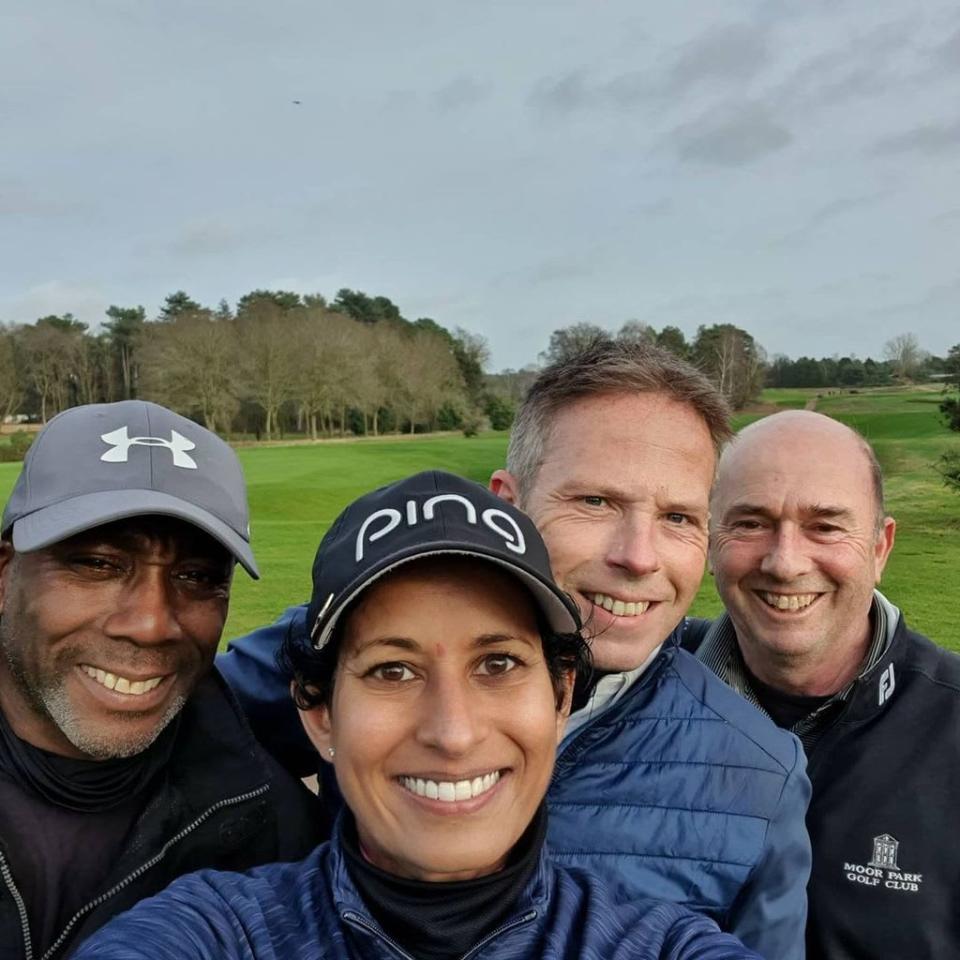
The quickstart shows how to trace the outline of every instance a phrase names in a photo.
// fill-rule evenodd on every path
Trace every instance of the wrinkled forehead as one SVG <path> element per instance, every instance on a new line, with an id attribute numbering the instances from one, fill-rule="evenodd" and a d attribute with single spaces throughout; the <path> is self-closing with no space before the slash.
<path id="1" fill-rule="evenodd" d="M 745 437 L 729 446 L 721 459 L 712 505 L 714 511 L 728 509 L 736 505 L 750 504 L 770 510 L 787 508 L 809 512 L 840 509 L 856 512 L 874 509 L 874 493 L 869 463 L 855 438 L 801 430 L 779 430 Z"/>
<path id="2" fill-rule="evenodd" d="M 544 448 L 540 471 L 548 475 L 552 486 L 568 481 L 607 479 L 623 490 L 646 490 L 652 486 L 700 491 L 705 497 L 713 478 L 716 456 L 712 437 L 704 420 L 694 408 L 657 393 L 612 393 L 582 398 L 560 409 L 554 416 Z M 538 473 L 533 486 L 542 479 Z"/>

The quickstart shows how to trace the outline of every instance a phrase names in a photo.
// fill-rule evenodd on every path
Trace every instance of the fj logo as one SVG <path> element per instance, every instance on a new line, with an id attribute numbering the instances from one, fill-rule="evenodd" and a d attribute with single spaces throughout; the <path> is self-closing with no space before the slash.
<path id="1" fill-rule="evenodd" d="M 112 448 L 101 455 L 101 460 L 107 462 L 127 462 L 130 446 L 164 447 L 171 451 L 174 466 L 186 469 L 197 469 L 197 464 L 187 452 L 195 448 L 195 443 L 172 429 L 170 440 L 154 437 L 129 437 L 127 425 L 115 430 L 101 435 L 101 439 Z"/>
<path id="2" fill-rule="evenodd" d="M 893 664 L 892 663 L 882 672 L 879 682 L 879 705 L 882 706 L 892 695 L 895 689 L 896 684 Z"/>
<path id="3" fill-rule="evenodd" d="M 366 518 L 361 526 L 356 539 L 355 558 L 357 562 L 363 560 L 365 543 L 372 543 L 388 535 L 405 520 L 408 527 L 434 520 L 437 507 L 444 503 L 456 504 L 463 508 L 468 523 L 472 525 L 482 524 L 504 539 L 507 549 L 519 554 L 525 553 L 525 537 L 514 519 L 504 511 L 493 508 L 483 510 L 479 518 L 476 506 L 466 498 L 457 494 L 440 494 L 427 499 L 422 505 L 422 519 L 415 499 L 408 500 L 405 505 L 405 516 L 396 508 L 386 508 L 376 511 Z M 376 529 L 369 533 L 371 526 L 378 521 L 385 521 Z"/>

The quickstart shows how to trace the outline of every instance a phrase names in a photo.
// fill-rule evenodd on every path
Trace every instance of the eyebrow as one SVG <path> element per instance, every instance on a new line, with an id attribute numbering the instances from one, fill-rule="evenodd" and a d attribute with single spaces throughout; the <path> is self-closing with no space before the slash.
<path id="1" fill-rule="evenodd" d="M 473 647 L 482 649 L 487 647 L 510 642 L 518 642 L 531 647 L 535 647 L 542 644 L 538 635 L 536 644 L 527 636 L 512 634 L 486 634 L 475 639 Z"/>
<path id="2" fill-rule="evenodd" d="M 802 507 L 803 512 L 814 517 L 829 519 L 850 519 L 854 516 L 851 510 L 844 507 L 829 505 L 812 504 L 812 505 Z"/>
<path id="3" fill-rule="evenodd" d="M 636 492 L 623 487 L 613 486 L 604 480 L 593 482 L 587 479 L 574 478 L 558 487 L 558 491 L 562 496 L 579 495 L 583 494 L 601 496 L 609 499 L 623 501 L 633 501 L 637 499 Z M 668 512 L 705 513 L 707 509 L 707 501 L 705 496 L 702 501 L 698 502 L 687 500 L 669 500 L 661 509 Z M 655 490 L 653 494 L 653 500 L 660 500 L 661 490 Z"/>
<path id="4" fill-rule="evenodd" d="M 203 562 L 227 573 L 233 570 L 236 558 L 224 547 L 215 541 L 195 543 L 173 538 L 149 537 L 133 532 L 107 537 L 98 535 L 94 532 L 83 532 L 52 545 L 49 549 L 52 556 L 63 562 L 76 553 L 107 551 L 128 554 L 137 554 L 155 544 L 172 554 L 172 562 L 178 564 Z"/>
<path id="5" fill-rule="evenodd" d="M 823 519 L 844 519 L 848 520 L 853 518 L 853 513 L 849 508 L 832 505 L 815 503 L 813 504 L 801 504 L 800 511 L 803 516 Z M 743 502 L 734 504 L 725 511 L 724 518 L 733 515 L 756 515 L 774 518 L 774 514 L 768 507 L 747 502 Z"/>
<path id="6" fill-rule="evenodd" d="M 606 480 L 595 480 L 591 478 L 574 476 L 569 478 L 557 488 L 560 495 L 579 495 L 585 492 L 589 495 L 595 495 L 607 497 L 614 499 L 626 499 L 630 496 L 626 489 L 610 485 Z"/>
<path id="7" fill-rule="evenodd" d="M 700 516 L 706 515 L 708 511 L 708 506 L 706 502 L 696 503 L 686 501 L 671 501 L 662 508 L 665 512 L 674 512 Z"/>
<path id="8" fill-rule="evenodd" d="M 379 646 L 397 649 L 410 652 L 417 652 L 422 648 L 416 641 L 411 638 L 396 636 L 378 636 L 366 640 L 356 645 L 350 653 L 354 656 L 362 654 L 371 648 Z"/>
<path id="9" fill-rule="evenodd" d="M 422 650 L 424 646 L 414 639 L 409 637 L 395 636 L 382 636 L 369 639 L 357 645 L 351 652 L 351 656 L 359 656 L 374 647 L 380 646 L 414 653 Z M 531 647 L 536 646 L 530 638 L 521 635 L 493 633 L 480 635 L 472 641 L 471 647 L 475 649 L 483 649 L 500 644 L 510 642 L 519 642 Z"/>

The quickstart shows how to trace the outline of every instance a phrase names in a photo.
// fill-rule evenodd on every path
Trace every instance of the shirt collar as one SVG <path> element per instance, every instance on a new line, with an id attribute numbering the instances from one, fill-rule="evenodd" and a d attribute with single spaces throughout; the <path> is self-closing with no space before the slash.
<path id="1" fill-rule="evenodd" d="M 869 648 L 856 677 L 819 707 L 789 729 L 800 738 L 807 752 L 812 748 L 841 705 L 848 700 L 858 681 L 875 666 L 889 647 L 900 611 L 875 590 L 869 613 L 873 629 Z M 704 664 L 763 713 L 767 715 L 752 689 L 730 615 L 724 612 L 709 628 L 696 655 Z"/>
<path id="2" fill-rule="evenodd" d="M 623 697 L 648 669 L 662 649 L 665 643 L 661 643 L 651 652 L 643 663 L 633 670 L 607 674 L 597 682 L 585 705 L 570 716 L 567 723 L 564 739 L 568 738 L 607 710 Z"/>

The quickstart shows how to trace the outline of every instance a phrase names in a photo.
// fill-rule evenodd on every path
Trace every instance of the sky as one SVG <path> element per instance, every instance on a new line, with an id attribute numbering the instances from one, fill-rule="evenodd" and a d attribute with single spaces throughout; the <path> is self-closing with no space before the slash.
<path id="1" fill-rule="evenodd" d="M 180 288 L 209 306 L 260 287 L 334 296 L 341 286 L 389 296 L 409 320 L 422 316 L 487 337 L 493 370 L 535 363 L 554 329 L 585 321 L 616 331 L 628 319 L 679 327 L 691 338 L 700 324 L 733 323 L 749 331 L 769 354 L 882 356 L 885 341 L 912 331 L 925 349 L 941 355 L 960 338 L 960 9 L 955 2 L 868 0 L 640 3 L 635 0 L 419 0 L 336 3 L 320 0 L 4 0 L 0 16 L 0 322 L 21 323 L 66 310 L 96 328 L 108 304 L 143 304 L 153 317 L 167 294 Z"/>

